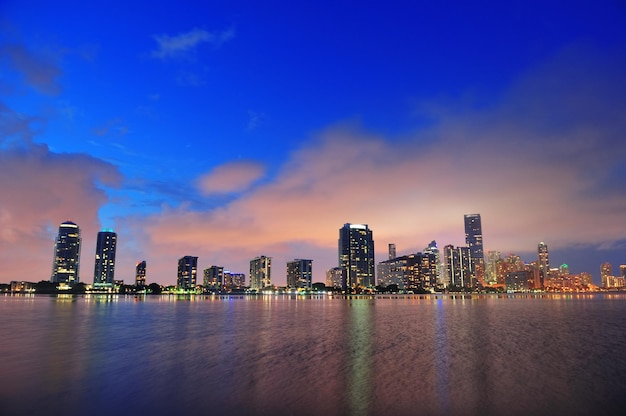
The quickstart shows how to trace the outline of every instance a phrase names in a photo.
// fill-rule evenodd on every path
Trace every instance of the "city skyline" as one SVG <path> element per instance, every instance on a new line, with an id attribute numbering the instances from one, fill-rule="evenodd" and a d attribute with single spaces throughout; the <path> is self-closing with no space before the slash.
<path id="1" fill-rule="evenodd" d="M 608 260 L 616 270 L 626 255 L 626 141 L 626 79 L 626 13 L 623 3 L 604 1 L 566 9 L 560 3 L 408 5 L 391 1 L 376 7 L 313 2 L 295 5 L 288 2 L 208 4 L 185 3 L 183 8 L 161 3 L 150 8 L 115 1 L 105 4 L 8 1 L 0 5 L 0 193 L 0 281 L 49 279 L 51 246 L 61 221 L 70 219 L 81 227 L 81 281 L 89 282 L 98 229 L 117 230 L 116 279 L 133 282 L 137 261 L 148 261 L 147 281 L 176 284 L 176 259 L 192 252 L 203 265 L 222 264 L 237 272 L 247 272 L 249 259 L 266 252 L 280 268 L 294 258 L 314 259 L 313 281 L 324 281 L 326 271 L 336 265 L 336 226 L 347 222 L 367 223 L 376 231 L 376 260 L 386 259 L 388 243 L 396 244 L 399 255 L 420 252 L 428 241 L 464 246 L 462 215 L 481 212 L 485 252 L 515 253 L 528 262 L 535 258 L 538 241 L 549 244 L 551 264 L 568 263 L 573 273 L 590 272 L 599 283 L 599 265 Z M 274 284 L 284 285 L 283 272 L 275 274 Z"/>

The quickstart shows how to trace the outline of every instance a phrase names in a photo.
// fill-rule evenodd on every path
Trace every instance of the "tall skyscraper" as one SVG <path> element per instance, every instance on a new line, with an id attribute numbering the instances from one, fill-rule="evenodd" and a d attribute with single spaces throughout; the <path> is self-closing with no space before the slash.
<path id="1" fill-rule="evenodd" d="M 342 269 L 342 288 L 345 290 L 349 288 L 353 289 L 357 287 L 375 287 L 375 281 L 374 242 L 372 233 L 367 224 L 354 224 L 346 223 L 339 231 L 338 249 L 339 259 L 339 265 Z"/>
<path id="2" fill-rule="evenodd" d="M 452 245 L 446 245 L 444 248 L 444 257 L 445 279 L 447 284 L 456 286 L 469 288 L 473 286 L 472 276 L 470 272 L 470 266 L 471 260 L 469 247 L 458 247 L 456 248 Z"/>
<path id="3" fill-rule="evenodd" d="M 195 289 L 196 285 L 197 271 L 197 264 L 198 256 L 184 256 L 178 260 L 177 284 L 178 288 L 188 290 Z"/>
<path id="4" fill-rule="evenodd" d="M 115 259 L 116 255 L 116 243 L 117 237 L 116 233 L 111 230 L 105 230 L 99 232 L 97 236 L 94 273 L 94 286 L 103 285 L 110 286 L 114 286 Z"/>
<path id="5" fill-rule="evenodd" d="M 250 261 L 250 288 L 256 290 L 261 290 L 267 287 L 271 286 L 271 257 L 260 256 Z"/>
<path id="6" fill-rule="evenodd" d="M 466 244 L 470 252 L 470 272 L 472 276 L 480 281 L 484 281 L 484 262 L 483 239 L 481 220 L 480 214 L 467 214 L 464 216 L 465 236 Z"/>
<path id="7" fill-rule="evenodd" d="M 541 287 L 544 287 L 545 282 L 548 277 L 548 275 L 550 268 L 549 261 L 548 246 L 543 242 L 538 243 L 538 260 L 537 264 L 539 272 L 539 278 Z"/>
<path id="8" fill-rule="evenodd" d="M 81 244 L 80 229 L 76 224 L 70 221 L 67 221 L 60 224 L 57 237 L 55 242 L 54 254 L 51 277 L 51 282 L 58 283 L 64 283 L 70 285 L 79 282 L 80 249 Z"/>
<path id="9" fill-rule="evenodd" d="M 145 261 L 138 262 L 136 266 L 136 273 L 135 284 L 137 288 L 142 288 L 146 286 L 146 261 L 144 260 Z"/>
<path id="10" fill-rule="evenodd" d="M 287 262 L 287 286 L 291 288 L 302 289 L 306 289 L 310 290 L 312 286 L 312 260 L 306 259 L 296 259 L 290 262 Z"/>

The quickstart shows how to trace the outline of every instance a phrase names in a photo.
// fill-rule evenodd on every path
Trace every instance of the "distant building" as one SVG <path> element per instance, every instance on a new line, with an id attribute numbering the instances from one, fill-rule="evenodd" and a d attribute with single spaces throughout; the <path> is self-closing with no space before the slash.
<path id="1" fill-rule="evenodd" d="M 204 269 L 203 274 L 203 284 L 205 288 L 222 288 L 226 286 L 226 283 L 224 277 L 224 267 L 212 265 L 210 268 Z"/>
<path id="2" fill-rule="evenodd" d="M 250 288 L 254 290 L 261 290 L 267 287 L 271 287 L 271 257 L 260 256 L 250 261 Z"/>
<path id="3" fill-rule="evenodd" d="M 539 278 L 541 287 L 543 287 L 548 276 L 550 268 L 549 259 L 548 246 L 543 242 L 538 243 L 538 263 L 537 261 L 539 272 Z"/>
<path id="4" fill-rule="evenodd" d="M 501 253 L 498 251 L 487 251 L 486 270 L 486 279 L 488 283 L 493 284 L 504 284 L 504 276 L 500 276 L 498 272 L 500 268 L 500 263 L 502 262 Z"/>
<path id="5" fill-rule="evenodd" d="M 372 233 L 367 224 L 354 224 L 346 223 L 339 231 L 338 249 L 339 261 L 339 265 L 342 269 L 342 289 L 361 287 L 375 287 L 375 281 L 374 242 Z"/>
<path id="6" fill-rule="evenodd" d="M 456 248 L 452 245 L 446 245 L 444 248 L 444 269 L 445 279 L 447 284 L 462 287 L 469 288 L 473 287 L 473 278 L 471 273 L 470 264 L 471 259 L 469 247 L 458 247 Z"/>
<path id="7" fill-rule="evenodd" d="M 428 255 L 432 254 L 434 256 L 434 260 L 436 264 L 435 267 L 435 273 L 434 277 L 435 279 L 436 285 L 443 285 L 442 272 L 442 265 L 441 261 L 440 252 L 438 248 L 435 239 L 429 243 L 429 244 L 423 251 L 423 253 Z"/>
<path id="8" fill-rule="evenodd" d="M 397 257 L 396 252 L 396 246 L 394 243 L 390 243 L 388 246 L 388 258 L 389 260 L 393 259 Z"/>
<path id="9" fill-rule="evenodd" d="M 533 279 L 532 272 L 528 271 L 516 271 L 506 274 L 505 280 L 506 290 L 512 292 L 521 292 L 528 291 Z"/>
<path id="10" fill-rule="evenodd" d="M 184 256 L 178 260 L 177 287 L 186 290 L 195 289 L 196 285 L 197 273 L 197 263 L 198 257 L 194 256 Z"/>
<path id="11" fill-rule="evenodd" d="M 135 284 L 137 288 L 142 288 L 146 286 L 146 260 L 139 262 L 136 265 L 136 269 Z"/>
<path id="12" fill-rule="evenodd" d="M 408 290 L 434 289 L 436 285 L 437 264 L 435 255 L 431 253 L 417 253 L 395 258 L 378 263 L 378 277 L 379 285 L 385 287 L 393 284 L 397 285 L 399 289 Z"/>
<path id="13" fill-rule="evenodd" d="M 469 249 L 470 259 L 470 271 L 472 277 L 482 281 L 484 277 L 484 260 L 483 237 L 481 219 L 480 214 L 467 214 L 464 216 L 465 234 L 466 245 Z"/>
<path id="14" fill-rule="evenodd" d="M 244 273 L 236 273 L 229 271 L 224 270 L 224 283 L 227 288 L 241 288 L 246 286 L 246 279 Z"/>
<path id="15" fill-rule="evenodd" d="M 310 290 L 312 286 L 312 260 L 306 259 L 296 259 L 287 263 L 287 287 L 298 289 L 306 289 Z"/>
<path id="16" fill-rule="evenodd" d="M 326 273 L 326 287 L 332 287 L 338 289 L 342 289 L 342 277 L 343 275 L 341 267 L 335 267 L 330 269 Z"/>
<path id="17" fill-rule="evenodd" d="M 81 245 L 80 229 L 76 224 L 70 221 L 67 221 L 60 224 L 57 237 L 55 241 L 54 254 L 51 277 L 51 282 L 72 285 L 79 282 L 80 249 Z"/>
<path id="18" fill-rule="evenodd" d="M 114 279 L 115 269 L 116 247 L 117 237 L 116 233 L 111 230 L 105 230 L 99 232 L 97 236 L 94 272 L 94 286 L 107 286 L 112 287 L 115 283 Z"/>

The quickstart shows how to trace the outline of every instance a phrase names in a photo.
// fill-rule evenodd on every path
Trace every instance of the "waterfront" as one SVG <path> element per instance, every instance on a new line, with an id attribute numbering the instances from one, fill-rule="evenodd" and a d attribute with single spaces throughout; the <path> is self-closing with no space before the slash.
<path id="1" fill-rule="evenodd" d="M 626 294 L 528 295 L 444 295 L 332 298 L 328 297 L 266 296 L 249 297 L 97 296 L 0 296 L 0 312 L 3 319 L 0 414 L 112 414 L 439 414 L 619 414 L 626 403 L 626 334 Z"/>

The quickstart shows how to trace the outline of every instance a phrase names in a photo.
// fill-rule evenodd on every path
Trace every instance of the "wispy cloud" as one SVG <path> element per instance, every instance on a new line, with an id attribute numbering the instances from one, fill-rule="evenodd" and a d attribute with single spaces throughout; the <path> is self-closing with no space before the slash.
<path id="1" fill-rule="evenodd" d="M 216 194 L 225 194 L 245 191 L 255 182 L 259 180 L 265 173 L 265 168 L 260 164 L 253 162 L 234 162 L 219 166 L 209 173 L 199 178 L 198 183 L 199 188 L 203 194 L 207 195 Z"/>
<path id="2" fill-rule="evenodd" d="M 234 37 L 235 33 L 234 29 L 231 29 L 219 32 L 210 32 L 203 29 L 195 28 L 190 31 L 173 36 L 168 34 L 156 35 L 152 35 L 157 44 L 157 49 L 152 52 L 151 56 L 158 59 L 164 59 L 181 57 L 195 50 L 201 44 L 206 43 L 218 47 Z"/>
<path id="3" fill-rule="evenodd" d="M 13 69 L 22 75 L 26 84 L 40 92 L 50 95 L 55 95 L 59 93 L 61 89 L 57 79 L 63 74 L 61 70 L 53 59 L 34 52 L 19 44 L 5 44 L 0 47 L 0 55 L 6 56 Z"/>

